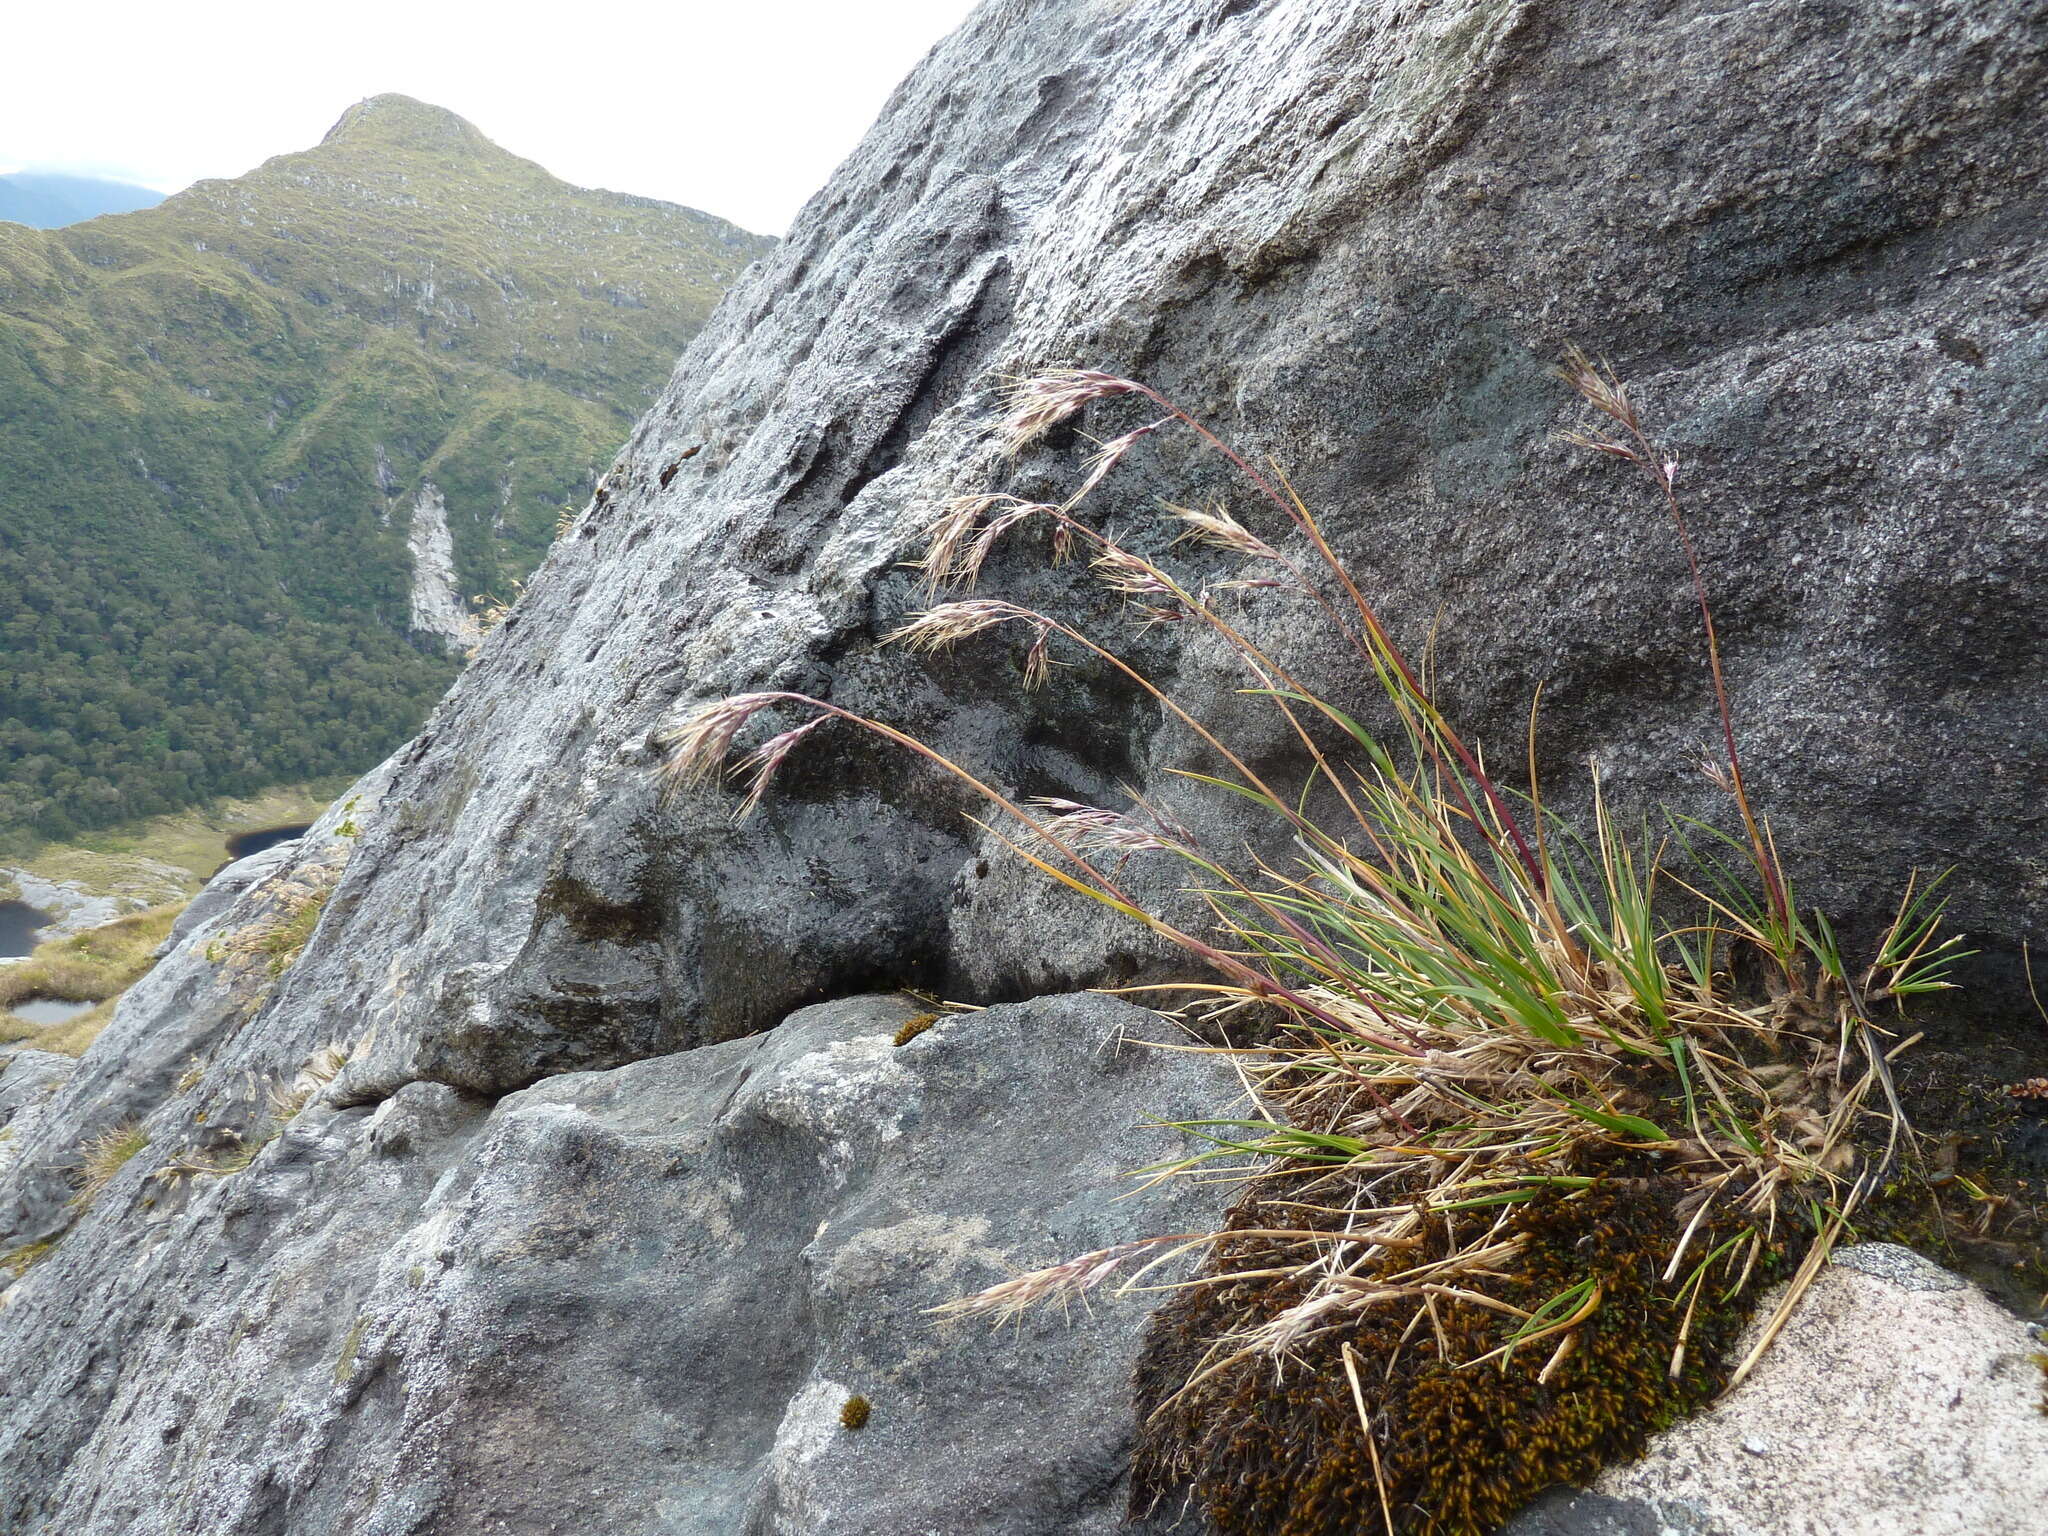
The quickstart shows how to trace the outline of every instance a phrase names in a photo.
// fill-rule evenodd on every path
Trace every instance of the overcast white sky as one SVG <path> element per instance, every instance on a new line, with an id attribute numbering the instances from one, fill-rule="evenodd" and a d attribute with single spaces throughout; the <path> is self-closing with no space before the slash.
<path id="1" fill-rule="evenodd" d="M 311 147 L 348 105 L 371 94 L 399 92 L 455 110 L 499 144 L 576 183 L 672 200 L 777 236 L 861 136 L 901 77 L 972 9 L 974 0 L 556 0 L 532 7 L 428 0 L 350 0 L 314 7 L 283 0 L 110 0 L 13 7 L 4 27 L 11 66 L 0 94 L 0 172 L 33 167 L 105 175 L 173 192 L 201 178 L 240 175 L 272 155 Z"/>

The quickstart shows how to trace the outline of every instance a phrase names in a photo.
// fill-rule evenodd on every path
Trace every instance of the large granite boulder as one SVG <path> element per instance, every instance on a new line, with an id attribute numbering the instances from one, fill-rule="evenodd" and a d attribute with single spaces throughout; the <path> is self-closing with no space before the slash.
<path id="1" fill-rule="evenodd" d="M 1138 1181 L 1131 1172 L 1191 1149 L 1146 1117 L 1213 1114 L 1239 1091 L 1226 1065 L 1178 1050 L 1153 1015 L 1101 997 L 1065 996 L 948 1017 L 894 1044 L 919 1006 L 886 996 L 819 1005 L 756 1037 L 546 1081 L 493 1102 L 420 1081 L 371 1108 L 306 1107 L 244 1168 L 162 1181 L 139 1156 L 57 1247 L 0 1295 L 10 1367 L 0 1379 L 0 1529 L 51 1536 L 605 1532 L 609 1536 L 714 1536 L 734 1532 L 1108 1532 L 1121 1524 L 1133 1424 L 1127 1382 L 1144 1308 L 1112 1302 L 997 1329 L 935 1319 L 929 1309 L 1072 1254 L 1208 1222 L 1214 1196 L 1187 1181 Z M 180 1118 L 169 1105 L 149 1130 L 168 1141 Z M 868 1404 L 864 1424 L 844 1420 L 853 1398 Z"/>

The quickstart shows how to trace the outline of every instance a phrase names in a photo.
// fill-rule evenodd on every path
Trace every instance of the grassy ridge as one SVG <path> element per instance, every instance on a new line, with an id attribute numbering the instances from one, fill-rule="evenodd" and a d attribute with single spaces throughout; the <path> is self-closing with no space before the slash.
<path id="1" fill-rule="evenodd" d="M 438 645 L 408 635 L 409 519 L 416 492 L 430 480 L 446 495 L 460 594 L 503 594 L 540 559 L 562 503 L 582 498 L 731 279 L 769 244 L 705 214 L 649 200 L 572 187 L 493 145 L 455 115 L 390 95 L 354 106 L 321 144 L 231 181 L 204 182 L 154 208 L 48 232 L 0 223 L 0 836 L 63 835 L 224 795 L 365 767 L 411 731 L 454 672 Z"/>

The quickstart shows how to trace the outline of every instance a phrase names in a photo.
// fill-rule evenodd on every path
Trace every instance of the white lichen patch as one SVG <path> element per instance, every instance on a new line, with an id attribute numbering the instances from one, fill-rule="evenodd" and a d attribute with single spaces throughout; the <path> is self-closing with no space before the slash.
<path id="1" fill-rule="evenodd" d="M 904 1067 L 888 1036 L 877 1035 L 830 1043 L 791 1062 L 754 1096 L 752 1107 L 766 1117 L 811 1135 L 821 1143 L 821 1162 L 836 1175 L 843 1176 L 856 1162 L 862 1145 L 895 1141 L 903 1134 L 903 1108 L 915 1091 L 915 1075 Z"/>

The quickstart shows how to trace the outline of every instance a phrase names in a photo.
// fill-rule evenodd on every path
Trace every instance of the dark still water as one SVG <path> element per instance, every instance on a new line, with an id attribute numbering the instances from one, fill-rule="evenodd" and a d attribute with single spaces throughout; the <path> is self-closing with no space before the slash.
<path id="1" fill-rule="evenodd" d="M 0 958 L 24 957 L 32 953 L 36 943 L 35 934 L 40 929 L 53 921 L 52 916 L 23 902 L 9 900 L 0 903 Z"/>
<path id="2" fill-rule="evenodd" d="M 265 850 L 279 843 L 298 837 L 310 829 L 311 823 L 294 823 L 255 829 L 229 837 L 225 843 L 230 860 L 237 860 Z"/>

